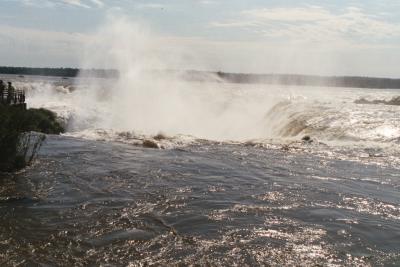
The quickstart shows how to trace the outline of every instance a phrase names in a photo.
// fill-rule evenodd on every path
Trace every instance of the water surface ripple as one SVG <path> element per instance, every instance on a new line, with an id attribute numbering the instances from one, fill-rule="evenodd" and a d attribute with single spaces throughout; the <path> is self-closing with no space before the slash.
<path id="1" fill-rule="evenodd" d="M 5 266 L 19 265 L 26 266 L 40 265 L 45 266 L 124 265 L 129 266 L 189 264 L 220 266 L 289 265 L 370 266 L 400 266 L 400 170 L 392 166 L 353 161 L 306 153 L 238 144 L 207 142 L 182 148 L 158 150 L 118 143 L 83 140 L 77 138 L 49 136 L 41 152 L 40 160 L 33 166 L 15 176 L 2 179 L 0 189 L 0 265 Z"/>

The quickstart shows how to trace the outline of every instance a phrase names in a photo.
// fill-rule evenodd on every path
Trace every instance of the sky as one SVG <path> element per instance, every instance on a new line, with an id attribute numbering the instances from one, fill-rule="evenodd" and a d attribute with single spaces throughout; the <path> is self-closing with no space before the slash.
<path id="1" fill-rule="evenodd" d="M 168 68 L 191 69 L 254 73 L 296 73 L 301 74 L 393 77 L 400 78 L 400 0 L 337 0 L 333 1 L 323 0 L 183 0 L 6 0 L 0 0 L 0 65 L 13 66 L 54 67 L 81 67 L 84 49 L 100 29 L 116 18 L 123 17 L 134 25 L 141 25 L 157 36 L 155 43 L 159 44 L 158 54 L 166 56 L 176 55 L 178 51 L 184 51 L 185 64 L 172 64 Z"/>

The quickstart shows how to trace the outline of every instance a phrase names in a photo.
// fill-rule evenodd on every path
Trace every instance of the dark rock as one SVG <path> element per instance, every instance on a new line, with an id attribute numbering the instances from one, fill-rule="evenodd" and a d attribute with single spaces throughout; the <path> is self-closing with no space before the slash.
<path id="1" fill-rule="evenodd" d="M 146 140 L 144 140 L 142 145 L 144 146 L 142 147 L 151 148 L 155 148 L 159 149 L 160 148 L 159 144 L 156 141 L 148 139 Z"/>
<path id="2" fill-rule="evenodd" d="M 162 133 L 158 133 L 155 137 L 154 135 L 154 139 L 157 140 L 163 140 L 167 139 L 167 136 Z"/>
<path id="3" fill-rule="evenodd" d="M 313 141 L 310 136 L 307 135 L 305 136 L 301 139 L 302 141 L 310 143 L 313 142 Z"/>

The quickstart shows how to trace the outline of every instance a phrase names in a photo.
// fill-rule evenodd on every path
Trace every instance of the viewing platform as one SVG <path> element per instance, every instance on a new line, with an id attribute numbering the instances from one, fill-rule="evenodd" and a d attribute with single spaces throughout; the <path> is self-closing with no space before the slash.
<path id="1" fill-rule="evenodd" d="M 7 86 L 1 79 L 0 81 L 0 102 L 2 105 L 13 106 L 26 110 L 25 93 L 23 90 L 18 90 L 13 87 L 11 81 L 10 83 L 9 81 Z"/>

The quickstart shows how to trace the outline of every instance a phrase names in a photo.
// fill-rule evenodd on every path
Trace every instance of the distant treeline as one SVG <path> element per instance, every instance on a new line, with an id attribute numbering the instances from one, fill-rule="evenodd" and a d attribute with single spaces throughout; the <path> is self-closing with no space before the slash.
<path id="1" fill-rule="evenodd" d="M 77 77 L 78 75 L 90 77 L 110 78 L 114 77 L 118 77 L 118 70 L 92 69 L 88 69 L 66 68 L 40 68 L 18 67 L 6 67 L 2 66 L 4 67 L 0 67 L 0 74 L 27 75 L 49 76 L 62 77 Z"/>
<path id="2" fill-rule="evenodd" d="M 322 76 L 304 75 L 280 74 L 250 74 L 234 73 L 216 72 L 194 71 L 187 71 L 183 73 L 183 78 L 190 81 L 216 81 L 212 77 L 218 78 L 217 81 L 235 83 L 243 83 L 276 84 L 289 85 L 312 86 L 352 87 L 365 88 L 375 88 L 400 89 L 400 79 L 364 77 L 337 76 L 335 77 Z M 0 67 L 0 74 L 28 75 L 52 76 L 65 77 L 75 77 L 79 75 L 86 77 L 115 78 L 119 76 L 119 71 L 111 69 L 88 69 L 66 68 L 39 68 L 17 67 Z M 179 72 L 170 70 L 163 73 L 166 74 L 176 74 Z"/>
<path id="3" fill-rule="evenodd" d="M 338 76 L 333 77 L 325 76 L 302 75 L 288 74 L 243 74 L 239 73 L 209 72 L 208 74 L 216 75 L 217 78 L 224 82 L 237 83 L 264 84 L 278 84 L 285 85 L 308 86 L 319 86 L 342 87 L 370 88 L 387 89 L 400 89 L 400 79 L 399 79 L 364 77 Z M 197 71 L 187 71 L 184 75 L 187 80 L 197 80 L 199 81 L 207 79 L 205 72 Z"/>

